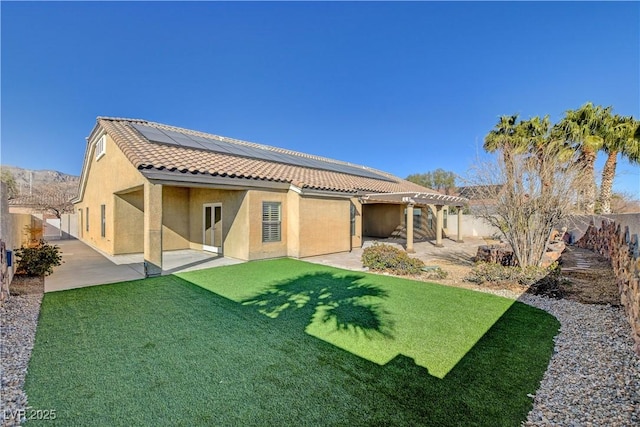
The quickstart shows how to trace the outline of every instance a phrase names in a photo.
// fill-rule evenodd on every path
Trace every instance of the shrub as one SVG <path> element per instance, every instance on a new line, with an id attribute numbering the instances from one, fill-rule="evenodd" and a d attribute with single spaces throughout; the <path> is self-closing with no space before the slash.
<path id="1" fill-rule="evenodd" d="M 22 247 L 15 252 L 17 263 L 17 274 L 25 274 L 29 276 L 44 276 L 52 274 L 54 266 L 59 266 L 62 262 L 61 252 L 58 246 L 48 244 L 42 239 L 36 246 L 30 247 Z"/>
<path id="2" fill-rule="evenodd" d="M 466 280 L 475 283 L 483 283 L 488 282 L 492 283 L 507 282 L 517 283 L 524 286 L 529 286 L 535 283 L 549 275 L 557 275 L 558 267 L 557 262 L 546 268 L 542 267 L 530 266 L 524 268 L 509 266 L 505 266 L 495 263 L 478 262 L 474 266 Z"/>
<path id="3" fill-rule="evenodd" d="M 374 243 L 373 246 L 367 248 L 363 251 L 362 260 L 363 265 L 374 271 L 389 271 L 393 273 L 402 275 L 411 274 L 417 274 L 421 273 L 425 263 L 419 259 L 409 257 L 407 253 L 390 245 Z"/>
<path id="4" fill-rule="evenodd" d="M 426 278 L 431 279 L 446 279 L 448 276 L 448 272 L 444 270 L 443 270 L 439 267 L 437 266 L 433 268 L 426 271 L 425 274 Z"/>

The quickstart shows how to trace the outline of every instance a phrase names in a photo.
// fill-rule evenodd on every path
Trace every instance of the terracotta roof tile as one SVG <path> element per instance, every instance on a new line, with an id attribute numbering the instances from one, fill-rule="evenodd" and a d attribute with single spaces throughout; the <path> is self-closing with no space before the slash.
<path id="1" fill-rule="evenodd" d="M 132 124 L 139 124 L 189 135 L 219 140 L 241 146 L 256 147 L 276 152 L 343 165 L 358 166 L 353 164 L 283 149 L 160 124 L 136 119 L 98 117 L 98 123 L 109 134 L 131 163 L 138 169 L 176 170 L 181 172 L 254 179 L 289 183 L 308 189 L 345 192 L 376 192 L 380 193 L 399 192 L 437 192 L 402 179 L 385 172 L 369 168 L 365 169 L 381 176 L 380 179 L 352 175 L 345 173 L 318 169 L 207 151 L 178 146 L 166 145 L 152 142 L 145 138 Z"/>

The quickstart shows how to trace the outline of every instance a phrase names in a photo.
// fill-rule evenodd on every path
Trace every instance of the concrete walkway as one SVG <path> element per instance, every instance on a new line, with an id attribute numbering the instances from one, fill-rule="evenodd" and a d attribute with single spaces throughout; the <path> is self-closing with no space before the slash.
<path id="1" fill-rule="evenodd" d="M 112 256 L 108 256 L 98 251 L 79 240 L 58 240 L 54 243 L 61 248 L 63 264 L 54 268 L 53 274 L 45 278 L 45 292 L 50 292 L 71 289 L 88 286 L 140 279 L 144 278 L 143 255 L 139 254 Z M 200 251 L 192 250 L 167 251 L 163 253 L 163 275 L 243 262 Z"/>

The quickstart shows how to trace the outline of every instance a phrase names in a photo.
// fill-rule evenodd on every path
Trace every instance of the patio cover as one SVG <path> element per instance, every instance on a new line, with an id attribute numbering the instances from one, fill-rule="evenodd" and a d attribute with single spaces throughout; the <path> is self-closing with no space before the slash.
<path id="1" fill-rule="evenodd" d="M 468 199 L 460 197 L 437 193 L 415 192 L 398 192 L 394 193 L 369 193 L 361 197 L 361 201 L 364 203 L 385 203 L 402 204 L 448 206 L 464 206 L 468 201 Z"/>
<path id="2" fill-rule="evenodd" d="M 427 205 L 435 205 L 436 209 L 436 247 L 443 247 L 442 242 L 443 214 L 443 206 L 452 206 L 463 207 L 468 201 L 468 199 L 460 197 L 437 193 L 417 192 L 397 192 L 395 193 L 374 193 L 366 194 L 360 198 L 362 204 L 374 203 L 405 204 L 407 207 Z M 407 222 L 406 226 L 407 230 L 406 252 L 414 252 L 413 245 L 413 215 L 407 215 Z M 458 232 L 457 241 L 462 242 L 461 234 L 462 224 L 462 209 L 458 209 Z"/>

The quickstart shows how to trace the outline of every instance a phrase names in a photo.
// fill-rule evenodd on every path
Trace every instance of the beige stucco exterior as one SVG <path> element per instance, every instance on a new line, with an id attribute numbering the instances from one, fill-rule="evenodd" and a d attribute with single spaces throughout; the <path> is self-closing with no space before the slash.
<path id="1" fill-rule="evenodd" d="M 133 252 L 132 245 L 123 242 L 119 243 L 126 251 L 116 251 L 115 238 L 114 217 L 118 218 L 118 225 L 125 216 L 120 210 L 116 215 L 115 207 L 114 194 L 135 188 L 142 188 L 145 181 L 144 177 L 135 169 L 107 134 L 104 155 L 96 160 L 94 144 L 90 145 L 90 150 L 87 156 L 84 173 L 88 172 L 82 199 L 79 203 L 75 203 L 75 210 L 78 214 L 78 234 L 83 241 L 109 254 Z M 106 221 L 105 236 L 101 236 L 101 205 L 105 205 L 105 217 Z M 118 232 L 118 238 L 135 240 L 136 236 L 124 237 Z M 135 230 L 132 226 L 126 230 Z M 123 231 L 119 226 L 119 232 Z M 118 207 L 123 207 L 120 203 Z"/>
<path id="2" fill-rule="evenodd" d="M 252 260 L 290 256 L 295 258 L 345 251 L 362 244 L 362 207 L 356 198 L 316 196 L 308 196 L 295 189 L 226 189 L 203 185 L 190 187 L 180 183 L 151 184 L 131 163 L 107 134 L 104 154 L 96 159 L 95 142 L 102 136 L 98 133 L 90 143 L 83 172 L 83 189 L 75 207 L 78 218 L 78 235 L 81 240 L 109 254 L 145 253 L 145 259 L 153 258 L 153 263 L 160 263 L 159 250 L 203 249 L 204 205 L 217 204 L 221 205 L 222 239 L 221 247 L 223 255 L 243 260 Z M 281 204 L 281 239 L 276 242 L 263 242 L 262 229 L 263 202 L 277 202 Z M 355 233 L 351 234 L 350 210 L 352 202 L 356 208 Z M 104 237 L 102 233 L 102 204 L 105 216 Z"/>
<path id="3" fill-rule="evenodd" d="M 397 204 L 368 204 L 363 206 L 363 236 L 384 238 L 388 237 L 398 226 L 404 222 L 404 212 L 405 206 Z"/>
<path id="4" fill-rule="evenodd" d="M 147 174 L 133 165 L 109 135 L 97 126 L 89 141 L 81 181 L 81 192 L 75 203 L 75 211 L 78 216 L 78 237 L 92 246 L 112 255 L 144 252 L 145 267 L 153 267 L 157 275 L 162 263 L 162 251 L 186 249 L 219 251 L 225 256 L 245 260 L 253 260 L 282 257 L 299 258 L 348 251 L 363 244 L 363 237 L 388 237 L 399 225 L 404 224 L 406 204 L 390 203 L 363 204 L 361 198 L 342 193 L 304 191 L 292 185 L 265 181 L 217 180 L 200 176 L 191 181 L 190 174 L 170 171 L 161 177 Z M 268 202 L 280 204 L 280 238 L 276 241 L 263 241 L 263 205 Z M 220 212 L 220 219 L 215 229 L 215 244 L 204 242 L 205 206 L 210 206 L 209 212 Z M 104 153 L 96 157 L 97 141 L 104 143 Z M 426 224 L 426 207 L 422 207 L 421 228 Z M 104 231 L 102 224 L 104 210 Z"/>

